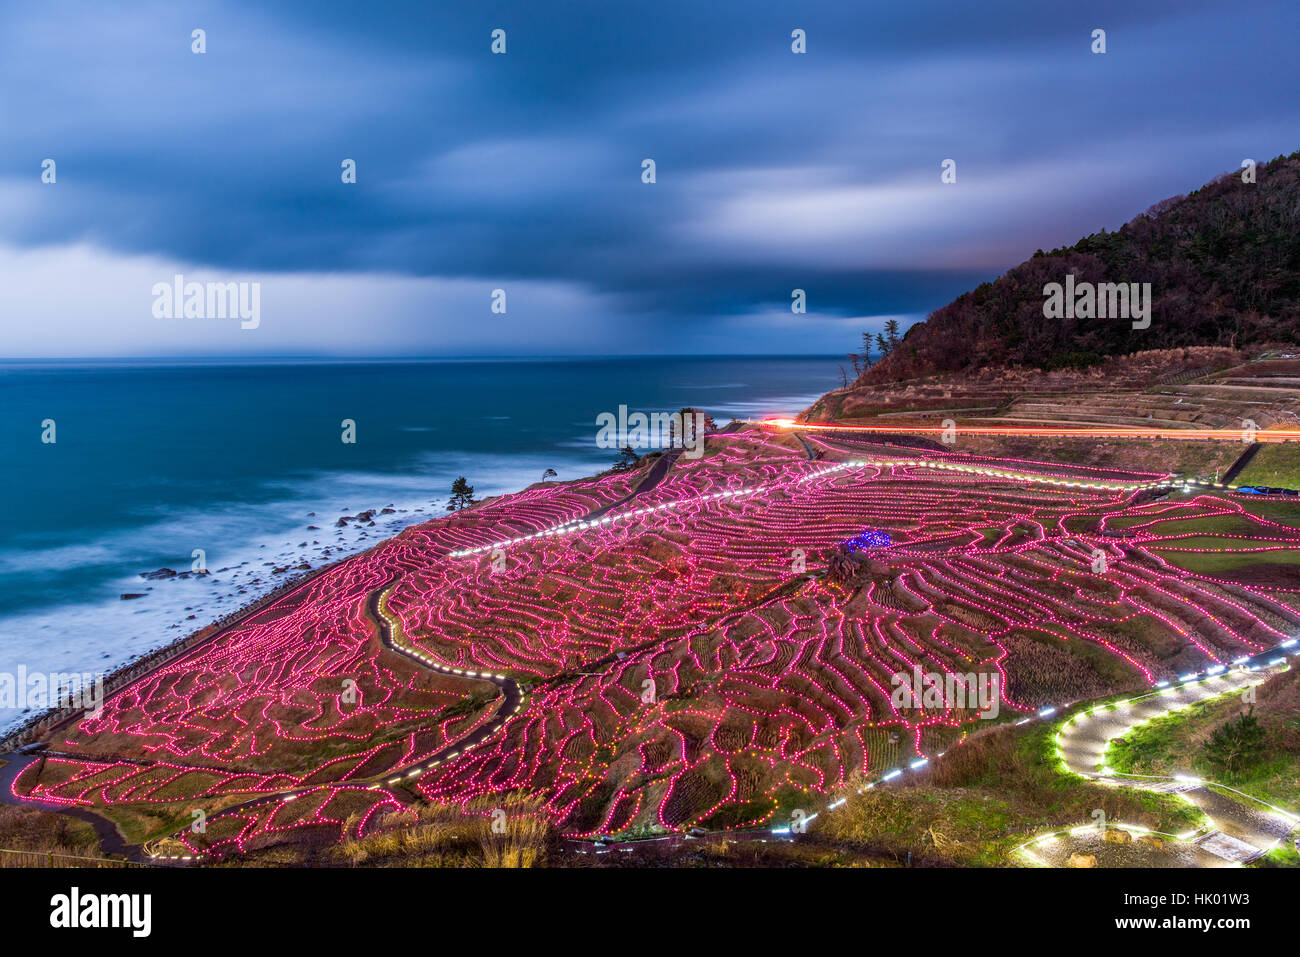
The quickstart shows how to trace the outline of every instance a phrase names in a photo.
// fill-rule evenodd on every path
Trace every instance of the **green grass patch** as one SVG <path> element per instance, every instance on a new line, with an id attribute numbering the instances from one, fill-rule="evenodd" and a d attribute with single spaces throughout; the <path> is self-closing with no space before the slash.
<path id="1" fill-rule="evenodd" d="M 1247 498 L 1239 503 L 1250 513 L 1267 520 L 1287 525 L 1296 528 L 1300 528 L 1300 502 L 1292 498 L 1274 497 Z"/>
<path id="2" fill-rule="evenodd" d="M 1300 443 L 1277 443 L 1263 445 L 1235 480 L 1236 485 L 1254 485 L 1291 488 L 1300 488 Z"/>
<path id="3" fill-rule="evenodd" d="M 1226 550 L 1210 552 L 1179 552 L 1164 550 L 1152 545 L 1149 550 L 1159 555 L 1172 565 L 1193 572 L 1207 574 L 1236 571 L 1247 567 L 1273 564 L 1291 566 L 1300 565 L 1300 549 L 1281 549 L 1273 551 L 1256 551 Z M 1180 543 L 1180 547 L 1208 547 L 1195 544 L 1195 539 Z M 1216 539 L 1212 541 L 1222 544 L 1223 540 Z"/>
<path id="4" fill-rule="evenodd" d="M 1160 521 L 1157 515 L 1139 516 L 1135 515 L 1109 520 L 1106 526 L 1119 531 L 1141 525 L 1148 526 L 1143 530 L 1156 535 L 1167 536 L 1195 533 L 1199 536 L 1230 535 L 1249 535 L 1267 534 L 1267 528 L 1246 517 L 1238 515 L 1223 515 L 1191 516 Z M 1178 543 L 1181 545 L 1193 542 L 1189 539 Z"/>

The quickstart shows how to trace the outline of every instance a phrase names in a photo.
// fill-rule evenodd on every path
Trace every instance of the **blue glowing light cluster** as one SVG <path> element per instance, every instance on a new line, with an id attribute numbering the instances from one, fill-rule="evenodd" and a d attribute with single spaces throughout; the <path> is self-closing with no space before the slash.
<path id="1" fill-rule="evenodd" d="M 888 533 L 879 530 L 867 529 L 845 542 L 845 544 L 850 551 L 857 551 L 875 547 L 887 547 L 892 545 L 892 540 Z"/>

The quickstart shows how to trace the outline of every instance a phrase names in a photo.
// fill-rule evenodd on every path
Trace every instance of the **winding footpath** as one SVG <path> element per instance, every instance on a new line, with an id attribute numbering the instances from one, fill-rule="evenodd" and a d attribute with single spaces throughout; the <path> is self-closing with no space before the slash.
<path id="1" fill-rule="evenodd" d="M 7 762 L 0 770 L 0 803 L 12 806 L 33 808 L 39 810 L 67 815 L 87 823 L 93 828 L 104 854 L 126 857 L 127 861 L 142 862 L 139 846 L 128 844 L 114 824 L 105 818 L 84 808 L 72 807 L 60 803 L 16 796 L 12 789 L 18 776 L 31 764 L 42 759 L 43 754 L 25 755 L 10 754 L 3 757 Z"/>
<path id="2" fill-rule="evenodd" d="M 1267 665 L 1256 670 L 1224 670 L 1214 676 L 1161 689 L 1128 700 L 1083 711 L 1064 721 L 1055 736 L 1059 755 L 1068 771 L 1113 787 L 1126 787 L 1177 794 L 1200 809 L 1210 823 L 1209 827 L 1183 835 L 1167 835 L 1188 845 L 1180 858 L 1190 866 L 1239 866 L 1256 860 L 1287 837 L 1300 821 L 1295 815 L 1252 795 L 1186 774 L 1164 776 L 1125 774 L 1104 766 L 1104 756 L 1111 742 L 1138 726 L 1205 701 L 1241 692 L 1266 680 L 1274 668 Z M 1100 835 L 1100 829 L 1093 825 L 1072 830 L 1071 837 Z M 1115 825 L 1140 834 L 1143 829 L 1127 825 Z M 1049 848 L 1054 842 L 1045 837 L 1036 840 Z M 1041 858 L 1044 853 L 1037 848 L 1028 855 Z M 1222 791 L 1232 791 L 1246 801 L 1231 797 Z"/>
<path id="3" fill-rule="evenodd" d="M 621 499 L 591 511 L 581 518 L 573 521 L 592 523 L 630 502 L 638 496 L 653 489 L 661 483 L 683 452 L 683 448 L 675 447 L 664 453 L 656 460 L 636 487 Z"/>

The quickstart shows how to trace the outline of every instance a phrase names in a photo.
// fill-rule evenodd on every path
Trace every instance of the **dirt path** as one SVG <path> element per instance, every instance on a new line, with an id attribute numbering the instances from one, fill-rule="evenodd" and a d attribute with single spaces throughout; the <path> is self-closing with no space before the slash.
<path id="1" fill-rule="evenodd" d="M 619 508 L 640 495 L 651 490 L 661 483 L 684 450 L 679 448 L 674 448 L 660 456 L 650 468 L 637 487 L 621 499 L 592 511 L 576 521 L 592 522 L 599 519 L 608 513 Z"/>

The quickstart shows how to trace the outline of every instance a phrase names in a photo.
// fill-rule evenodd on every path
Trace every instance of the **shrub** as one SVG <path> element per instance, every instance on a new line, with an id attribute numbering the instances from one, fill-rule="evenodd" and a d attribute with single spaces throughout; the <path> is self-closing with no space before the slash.
<path id="1" fill-rule="evenodd" d="M 1265 746 L 1265 734 L 1256 717 L 1253 705 L 1249 710 L 1217 727 L 1203 746 L 1204 757 L 1213 766 L 1229 773 L 1236 773 L 1259 762 L 1263 757 Z"/>

